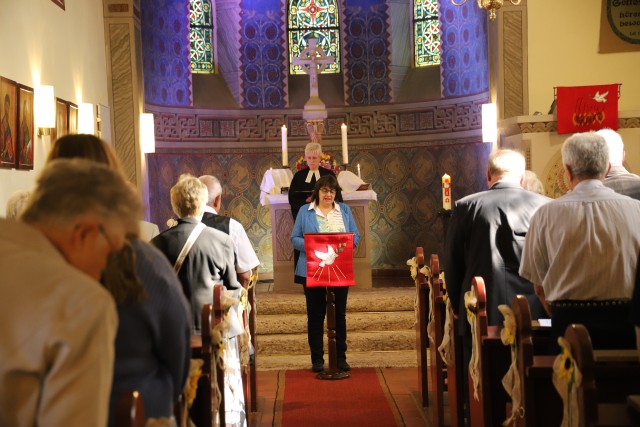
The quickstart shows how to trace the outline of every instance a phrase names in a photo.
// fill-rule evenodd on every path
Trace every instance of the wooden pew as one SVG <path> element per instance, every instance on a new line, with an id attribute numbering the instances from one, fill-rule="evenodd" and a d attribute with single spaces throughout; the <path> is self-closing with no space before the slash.
<path id="1" fill-rule="evenodd" d="M 443 291 L 443 281 L 440 277 L 440 268 L 438 256 L 432 253 L 430 260 L 431 278 L 431 290 L 429 296 L 432 311 L 433 333 L 429 341 L 430 380 L 432 401 L 431 418 L 434 426 L 440 427 L 444 425 L 444 394 L 446 390 L 446 373 L 445 364 L 440 355 L 438 349 L 443 340 L 445 316 L 445 307 Z"/>
<path id="2" fill-rule="evenodd" d="M 249 312 L 248 316 L 245 310 L 245 325 L 249 330 L 252 348 L 254 349 L 253 359 L 249 364 L 248 369 L 243 372 L 243 382 L 245 389 L 245 405 L 252 412 L 257 412 L 257 382 L 256 365 L 257 361 L 256 342 L 256 328 L 257 324 L 256 313 L 255 286 L 258 280 L 258 266 L 253 270 L 247 290 L 247 297 Z"/>
<path id="3" fill-rule="evenodd" d="M 144 413 L 144 406 L 142 397 L 138 391 L 122 392 L 117 404 L 115 425 L 119 427 L 144 427 L 146 423 L 146 419 Z"/>
<path id="4" fill-rule="evenodd" d="M 472 288 L 476 290 L 477 300 L 475 306 L 470 308 L 475 314 L 475 326 L 479 343 L 478 348 L 473 348 L 474 352 L 479 350 L 479 385 L 478 400 L 474 396 L 474 388 L 473 381 L 470 374 L 468 380 L 470 408 L 470 421 L 472 427 L 481 426 L 500 426 L 506 418 L 506 407 L 508 396 L 502 385 L 501 380 L 507 371 L 510 364 L 510 350 L 503 345 L 500 336 L 500 326 L 488 326 L 486 310 L 486 289 L 482 277 L 477 276 L 472 279 Z"/>
<path id="5" fill-rule="evenodd" d="M 418 371 L 418 382 L 422 407 L 429 407 L 428 387 L 429 389 L 427 355 L 429 344 L 427 333 L 427 326 L 429 315 L 429 306 L 428 304 L 429 292 L 427 277 L 419 271 L 424 267 L 425 263 L 423 248 L 417 247 L 415 257 L 418 271 L 416 276 L 415 283 L 417 291 L 418 323 L 416 330 L 416 343 Z"/>
<path id="6" fill-rule="evenodd" d="M 588 331 L 583 325 L 574 324 L 567 327 L 564 337 L 571 347 L 571 352 L 576 364 L 582 375 L 582 382 L 576 389 L 580 418 L 580 426 L 619 425 L 617 426 L 635 425 L 633 417 L 627 408 L 628 395 L 640 393 L 640 366 L 636 350 L 593 350 Z"/>
<path id="7" fill-rule="evenodd" d="M 453 427 L 465 427 L 464 416 L 464 388 L 466 385 L 462 374 L 463 370 L 462 342 L 459 333 L 457 310 L 457 304 L 449 304 L 448 309 L 452 327 L 450 339 L 450 345 L 451 363 L 447 367 L 447 383 L 448 399 L 450 414 L 450 425 Z"/>
<path id="8" fill-rule="evenodd" d="M 562 403 L 554 388 L 551 377 L 553 362 L 556 355 L 535 355 L 532 322 L 528 301 L 523 295 L 517 295 L 512 302 L 512 308 L 516 322 L 516 328 L 517 364 L 522 393 L 522 406 L 521 415 L 515 421 L 514 425 L 519 427 L 524 426 L 541 426 L 558 425 L 562 417 Z"/>
<path id="9" fill-rule="evenodd" d="M 224 386 L 224 373 L 216 362 L 212 342 L 212 328 L 221 322 L 224 315 L 221 303 L 224 289 L 223 285 L 215 285 L 213 292 L 213 304 L 203 305 L 201 327 L 200 346 L 198 347 L 198 337 L 192 337 L 192 357 L 203 359 L 202 374 L 198 382 L 197 393 L 190 411 L 191 418 L 197 427 L 210 427 L 218 415 L 220 425 L 225 425 Z M 216 386 L 220 393 L 218 406 L 216 395 Z M 215 379 L 212 370 L 212 366 L 216 371 Z"/>

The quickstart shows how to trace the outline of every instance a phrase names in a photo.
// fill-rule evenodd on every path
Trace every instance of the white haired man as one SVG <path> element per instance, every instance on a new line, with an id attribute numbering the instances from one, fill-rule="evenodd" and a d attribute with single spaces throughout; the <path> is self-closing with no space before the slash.
<path id="1" fill-rule="evenodd" d="M 230 236 L 234 243 L 236 255 L 236 271 L 238 275 L 238 280 L 243 286 L 247 286 L 253 269 L 261 264 L 256 254 L 244 228 L 241 223 L 231 217 L 220 215 L 222 196 L 222 187 L 220 182 L 215 176 L 209 175 L 204 175 L 199 177 L 200 181 L 205 184 L 208 190 L 208 200 L 203 212 L 202 222 L 208 226 L 221 231 Z"/>
<path id="2" fill-rule="evenodd" d="M 635 225 L 640 215 L 640 201 L 617 193 L 603 185 L 602 181 L 609 167 L 609 151 L 603 137 L 593 132 L 572 135 L 562 145 L 562 157 L 571 192 L 539 208 L 533 217 L 525 241 L 519 273 L 533 283 L 539 297 L 551 315 L 553 333 L 558 336 L 563 335 L 566 327 L 572 323 L 583 323 L 589 331 L 594 348 L 635 347 L 634 329 L 629 320 L 629 303 L 633 290 L 640 243 L 640 228 Z"/>
<path id="3" fill-rule="evenodd" d="M 127 234 L 136 234 L 141 210 L 140 198 L 120 174 L 104 165 L 81 159 L 53 161 L 44 169 L 19 221 L 0 220 L 0 295 L 0 322 L 3 326 L 0 344 L 0 424 L 15 426 L 56 425 L 74 426 L 78 425 L 105 426 L 108 418 L 108 405 L 113 374 L 114 342 L 118 320 L 113 297 L 98 282 L 110 256 L 121 250 Z"/>
<path id="4" fill-rule="evenodd" d="M 620 134 L 611 129 L 601 129 L 595 133 L 605 138 L 609 151 L 609 159 L 610 167 L 603 182 L 605 186 L 612 189 L 618 193 L 626 195 L 640 201 L 640 176 L 629 172 L 623 165 L 625 154 L 623 141 Z"/>

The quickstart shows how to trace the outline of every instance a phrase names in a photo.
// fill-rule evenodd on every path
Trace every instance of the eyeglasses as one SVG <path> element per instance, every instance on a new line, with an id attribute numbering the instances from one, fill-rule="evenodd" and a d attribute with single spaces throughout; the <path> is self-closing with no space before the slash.
<path id="1" fill-rule="evenodd" d="M 323 188 L 319 190 L 321 193 L 326 195 L 327 194 L 335 195 L 336 194 L 336 190 L 333 189 Z"/>

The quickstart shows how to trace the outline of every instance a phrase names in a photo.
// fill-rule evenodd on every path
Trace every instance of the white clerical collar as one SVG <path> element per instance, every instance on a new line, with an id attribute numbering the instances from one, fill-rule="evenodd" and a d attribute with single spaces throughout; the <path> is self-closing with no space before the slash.
<path id="1" fill-rule="evenodd" d="M 316 181 L 320 179 L 320 175 L 319 170 L 311 171 L 310 169 L 309 171 L 305 181 L 306 183 L 310 183 L 313 176 L 315 176 L 316 180 Z"/>

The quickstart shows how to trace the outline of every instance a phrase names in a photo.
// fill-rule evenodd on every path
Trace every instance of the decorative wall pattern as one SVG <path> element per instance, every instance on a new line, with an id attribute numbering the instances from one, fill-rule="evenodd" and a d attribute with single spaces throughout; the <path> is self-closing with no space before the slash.
<path id="1" fill-rule="evenodd" d="M 345 52 L 345 65 L 344 70 L 346 98 L 348 105 L 376 104 L 391 102 L 391 71 L 390 36 L 388 22 L 388 7 L 384 0 L 349 0 L 346 7 L 344 30 L 346 35 L 344 40 Z"/>
<path id="2" fill-rule="evenodd" d="M 141 22 L 145 102 L 154 104 L 169 106 L 192 106 L 192 91 L 189 55 L 189 2 L 184 0 L 166 0 L 159 2 L 152 0 L 142 0 L 141 11 Z"/>
<path id="3" fill-rule="evenodd" d="M 439 105 L 417 107 L 413 110 L 399 110 L 384 108 L 338 113 L 329 110 L 329 116 L 325 123 L 325 133 L 323 140 L 339 140 L 341 123 L 347 123 L 349 138 L 371 138 L 420 135 L 481 129 L 481 105 L 488 101 L 488 95 L 443 102 Z M 155 113 L 156 141 L 176 142 L 207 141 L 269 141 L 281 139 L 280 127 L 286 123 L 289 130 L 289 137 L 293 140 L 307 140 L 308 136 L 301 113 L 288 115 L 271 113 L 238 118 L 213 116 L 211 111 L 187 109 L 165 109 L 147 105 L 146 111 Z"/>
<path id="4" fill-rule="evenodd" d="M 486 11 L 479 9 L 475 3 L 470 1 L 461 6 L 455 6 L 449 1 L 440 1 L 442 30 L 442 57 L 441 61 L 443 92 L 443 97 L 453 97 L 478 93 L 488 90 L 489 84 L 489 70 L 487 46 L 487 23 Z"/>
<path id="5" fill-rule="evenodd" d="M 281 7 L 280 0 L 249 0 L 243 2 L 242 20 L 241 55 L 241 64 L 242 105 L 246 108 L 283 108 L 287 105 L 284 85 L 286 65 L 285 56 L 285 36 L 282 30 L 282 22 L 284 18 Z"/>
<path id="6" fill-rule="evenodd" d="M 360 164 L 362 177 L 377 193 L 379 200 L 369 203 L 373 269 L 405 269 L 407 259 L 414 255 L 416 245 L 424 246 L 426 253 L 437 253 L 442 251 L 443 222 L 436 212 L 442 207 L 440 177 L 446 172 L 451 176 L 454 200 L 486 188 L 485 171 L 482 165 L 486 164 L 491 145 L 476 142 L 472 139 L 361 146 L 351 148 L 352 165 Z M 281 160 L 279 151 L 258 152 L 254 149 L 231 152 L 211 148 L 195 152 L 174 154 L 149 154 L 148 159 L 152 220 L 165 230 L 167 219 L 172 217 L 169 190 L 181 173 L 190 173 L 197 176 L 204 174 L 215 174 L 223 184 L 222 204 L 225 213 L 235 218 L 243 224 L 262 263 L 261 271 L 272 271 L 271 224 L 268 206 L 261 206 L 259 200 L 261 178 L 267 169 L 280 167 Z M 291 153 L 294 158 L 301 153 Z"/>

